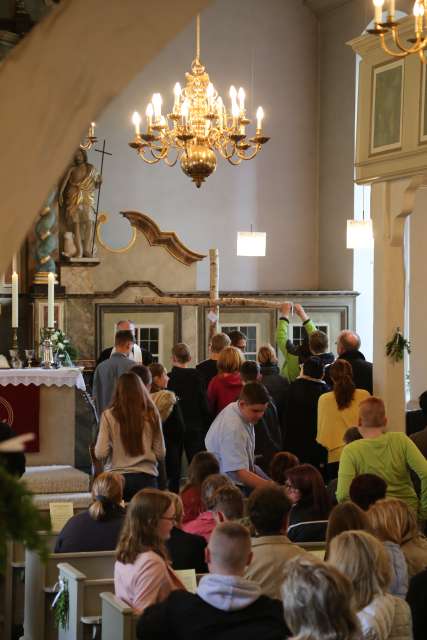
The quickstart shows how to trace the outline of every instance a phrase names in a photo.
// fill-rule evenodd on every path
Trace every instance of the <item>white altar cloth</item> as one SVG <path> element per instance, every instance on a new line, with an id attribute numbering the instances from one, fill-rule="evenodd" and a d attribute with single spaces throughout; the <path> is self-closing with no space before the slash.
<path id="1" fill-rule="evenodd" d="M 63 367 L 58 369 L 27 368 L 23 369 L 6 369 L 0 370 L 0 386 L 12 385 L 16 386 L 21 384 L 27 386 L 31 384 L 38 386 L 44 385 L 62 387 L 60 386 L 75 387 L 84 391 L 86 390 L 85 383 L 80 369 L 76 367 Z"/>

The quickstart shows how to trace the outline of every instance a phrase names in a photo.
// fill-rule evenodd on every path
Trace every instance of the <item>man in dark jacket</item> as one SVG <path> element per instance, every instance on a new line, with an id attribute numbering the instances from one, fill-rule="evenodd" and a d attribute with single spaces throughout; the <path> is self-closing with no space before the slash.
<path id="1" fill-rule="evenodd" d="M 254 425 L 255 433 L 255 451 L 256 463 L 268 475 L 271 461 L 275 454 L 282 449 L 282 436 L 281 427 L 276 407 L 270 396 L 270 400 L 262 418 Z M 240 370 L 241 379 L 244 384 L 251 382 L 261 381 L 260 365 L 254 361 L 248 360 L 243 363 Z"/>
<path id="2" fill-rule="evenodd" d="M 196 368 L 202 380 L 205 389 L 207 389 L 212 378 L 218 374 L 217 361 L 222 350 L 230 345 L 230 339 L 228 335 L 224 333 L 218 333 L 212 337 L 210 345 L 210 357 L 196 365 Z"/>
<path id="3" fill-rule="evenodd" d="M 189 463 L 197 452 L 205 450 L 204 440 L 211 421 L 206 396 L 203 385 L 197 370 L 188 366 L 191 361 L 191 354 L 188 346 L 183 343 L 177 343 L 172 350 L 173 367 L 169 375 L 168 389 L 174 392 L 179 399 L 185 426 L 184 445 L 185 452 Z"/>
<path id="4" fill-rule="evenodd" d="M 262 594 L 261 589 L 258 585 L 243 578 L 245 570 L 252 558 L 251 542 L 248 530 L 238 523 L 227 522 L 217 526 L 210 539 L 206 554 L 210 574 L 202 578 L 195 594 L 179 590 L 173 591 L 164 602 L 148 608 L 139 620 L 137 628 L 137 638 L 144 640 L 187 640 L 191 639 L 216 640 L 283 640 L 291 635 L 284 621 L 282 603 L 278 600 L 274 600 Z"/>
<path id="5" fill-rule="evenodd" d="M 353 377 L 356 388 L 367 390 L 371 395 L 373 392 L 373 366 L 371 362 L 366 361 L 365 357 L 360 351 L 361 342 L 359 335 L 355 332 L 348 330 L 344 330 L 338 335 L 337 342 L 337 349 L 338 357 L 347 361 L 351 364 L 353 372 Z M 330 384 L 328 372 L 326 370 L 326 382 Z"/>
<path id="6" fill-rule="evenodd" d="M 328 390 L 323 378 L 324 369 L 323 364 L 319 358 L 312 356 L 304 363 L 301 376 L 290 384 L 288 396 L 287 428 L 284 448 L 297 456 L 301 463 L 311 464 L 323 472 L 326 464 L 327 452 L 316 440 L 317 432 L 317 409 L 319 397 Z"/>

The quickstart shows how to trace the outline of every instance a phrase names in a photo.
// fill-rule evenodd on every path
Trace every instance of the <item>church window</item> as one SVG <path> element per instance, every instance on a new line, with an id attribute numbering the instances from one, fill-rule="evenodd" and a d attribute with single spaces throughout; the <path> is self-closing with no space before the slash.
<path id="1" fill-rule="evenodd" d="M 161 326 L 156 326 L 137 324 L 135 328 L 136 341 L 140 348 L 150 352 L 154 358 L 154 362 L 162 361 L 163 344 Z"/>
<path id="2" fill-rule="evenodd" d="M 290 330 L 291 339 L 294 345 L 298 346 L 302 344 L 304 339 L 304 333 L 302 325 L 291 325 Z M 317 329 L 325 333 L 329 337 L 330 332 L 329 331 L 329 325 L 325 324 L 317 324 L 316 322 Z"/>

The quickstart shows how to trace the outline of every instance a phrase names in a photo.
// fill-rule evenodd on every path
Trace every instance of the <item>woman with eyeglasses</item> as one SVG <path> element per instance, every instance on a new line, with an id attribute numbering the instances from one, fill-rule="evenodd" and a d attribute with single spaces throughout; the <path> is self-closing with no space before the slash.
<path id="1" fill-rule="evenodd" d="M 169 538 L 176 521 L 175 504 L 169 494 L 156 489 L 147 488 L 137 493 L 129 503 L 124 524 L 117 548 L 117 558 L 114 570 L 114 578 L 115 594 L 140 614 L 149 606 L 164 601 L 172 591 L 185 588 L 170 566 L 165 543 Z"/>
<path id="2" fill-rule="evenodd" d="M 287 534 L 291 542 L 316 542 L 325 540 L 328 518 L 331 508 L 331 502 L 321 474 L 316 468 L 309 464 L 302 464 L 287 470 L 285 474 L 285 491 L 293 505 L 289 515 L 289 524 Z"/>

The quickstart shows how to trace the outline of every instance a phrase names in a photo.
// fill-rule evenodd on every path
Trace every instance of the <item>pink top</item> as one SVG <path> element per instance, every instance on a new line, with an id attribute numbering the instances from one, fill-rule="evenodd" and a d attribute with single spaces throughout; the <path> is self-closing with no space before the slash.
<path id="1" fill-rule="evenodd" d="M 206 511 L 201 513 L 197 518 L 183 525 L 182 529 L 188 533 L 195 534 L 204 537 L 207 542 L 209 541 L 211 534 L 217 523 L 211 511 Z"/>
<path id="2" fill-rule="evenodd" d="M 140 553 L 133 564 L 126 564 L 116 561 L 114 568 L 114 577 L 115 595 L 134 609 L 137 613 L 141 613 L 149 606 L 161 602 L 167 598 L 171 591 L 185 588 L 174 572 L 161 556 L 153 551 L 148 551 Z"/>
<path id="3" fill-rule="evenodd" d="M 235 372 L 230 374 L 218 374 L 212 378 L 208 386 L 207 394 L 209 407 L 211 414 L 216 417 L 227 405 L 237 400 L 239 396 L 243 386 L 239 372 Z"/>

